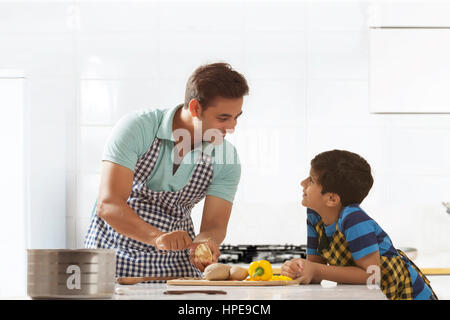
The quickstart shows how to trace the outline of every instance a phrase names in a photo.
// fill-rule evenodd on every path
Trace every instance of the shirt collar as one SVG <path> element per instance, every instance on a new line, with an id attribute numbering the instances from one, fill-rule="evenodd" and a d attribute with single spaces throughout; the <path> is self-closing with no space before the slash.
<path id="1" fill-rule="evenodd" d="M 173 108 L 167 110 L 163 117 L 156 135 L 159 139 L 163 139 L 168 140 L 175 142 L 173 135 L 172 128 L 174 116 L 178 109 L 184 106 L 181 104 Z M 203 141 L 202 145 L 203 153 L 208 154 L 206 155 L 212 156 L 214 152 L 214 145 L 208 142 Z M 199 147 L 193 150 L 196 152 L 201 151 Z"/>
<path id="2" fill-rule="evenodd" d="M 156 136 L 160 139 L 170 140 L 175 142 L 175 140 L 172 133 L 172 127 L 174 116 L 177 110 L 183 106 L 183 104 L 181 104 L 173 108 L 167 110 L 163 117 L 158 130 Z"/>

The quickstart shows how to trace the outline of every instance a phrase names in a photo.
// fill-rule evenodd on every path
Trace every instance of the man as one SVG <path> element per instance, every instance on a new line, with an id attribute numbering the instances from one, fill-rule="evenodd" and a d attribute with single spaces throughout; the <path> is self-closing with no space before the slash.
<path id="1" fill-rule="evenodd" d="M 219 246 L 225 237 L 234 197 L 240 177 L 240 165 L 234 147 L 224 139 L 225 135 L 234 131 L 238 118 L 242 113 L 243 96 L 248 95 L 248 86 L 244 77 L 225 63 L 215 63 L 200 67 L 192 74 L 187 83 L 184 103 L 172 109 L 137 112 L 123 117 L 115 127 L 104 149 L 100 187 L 96 207 L 85 240 L 86 248 L 111 248 L 117 250 L 116 276 L 120 277 L 137 276 L 169 277 L 199 276 L 208 263 L 197 260 L 193 254 L 197 244 L 207 242 L 213 255 L 213 262 L 217 262 L 220 253 Z M 191 215 L 191 208 L 205 198 L 199 235 L 195 235 Z"/>

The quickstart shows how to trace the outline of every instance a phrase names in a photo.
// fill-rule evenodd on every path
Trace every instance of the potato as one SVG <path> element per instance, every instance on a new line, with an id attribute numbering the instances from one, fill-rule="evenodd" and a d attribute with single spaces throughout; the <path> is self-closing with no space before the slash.
<path id="1" fill-rule="evenodd" d="M 205 279 L 210 280 L 228 280 L 230 276 L 230 272 L 231 266 L 223 264 L 217 263 L 213 263 L 215 264 L 208 265 L 205 269 L 203 274 L 204 274 Z"/>
<path id="2" fill-rule="evenodd" d="M 201 243 L 196 247 L 194 255 L 202 264 L 204 264 L 212 262 L 212 253 L 207 243 Z"/>
<path id="3" fill-rule="evenodd" d="M 241 281 L 246 279 L 248 275 L 248 270 L 245 268 L 238 266 L 233 266 L 230 270 L 230 280 L 237 280 Z"/>

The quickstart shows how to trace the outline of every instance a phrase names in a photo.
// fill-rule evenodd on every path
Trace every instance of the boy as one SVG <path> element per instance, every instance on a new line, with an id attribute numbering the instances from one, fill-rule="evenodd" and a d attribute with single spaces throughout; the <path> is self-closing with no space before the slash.
<path id="1" fill-rule="evenodd" d="M 310 176 L 301 182 L 303 189 L 302 205 L 307 207 L 307 259 L 295 259 L 285 262 L 281 268 L 282 274 L 294 278 L 300 278 L 301 284 L 320 283 L 323 279 L 341 283 L 370 284 L 373 277 L 379 275 L 378 281 L 383 292 L 389 299 L 437 299 L 428 280 L 404 253 L 395 249 L 389 237 L 374 220 L 369 217 L 359 206 L 373 185 L 370 165 L 357 154 L 340 150 L 332 150 L 317 155 L 311 162 Z"/>

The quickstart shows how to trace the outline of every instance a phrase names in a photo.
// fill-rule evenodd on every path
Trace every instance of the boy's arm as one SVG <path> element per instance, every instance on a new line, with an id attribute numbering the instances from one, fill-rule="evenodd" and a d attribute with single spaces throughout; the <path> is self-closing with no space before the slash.
<path id="1" fill-rule="evenodd" d="M 313 255 L 309 254 L 311 255 L 307 255 L 307 259 L 305 259 L 314 263 L 320 264 L 327 265 L 327 264 L 326 260 L 322 257 L 318 255 Z M 313 277 L 311 281 L 311 283 L 316 284 L 320 284 L 322 280 L 317 277 Z"/>
<path id="2" fill-rule="evenodd" d="M 366 271 L 369 266 L 374 266 L 378 267 L 380 264 L 380 255 L 378 250 L 362 258 L 355 261 L 357 266 L 331 266 L 313 262 L 312 271 L 311 269 L 312 280 L 317 281 L 327 280 L 336 282 L 340 283 L 353 284 L 366 284 L 368 279 L 372 274 Z"/>

